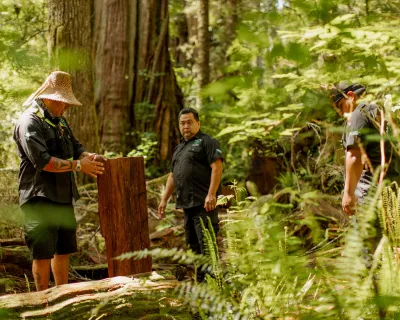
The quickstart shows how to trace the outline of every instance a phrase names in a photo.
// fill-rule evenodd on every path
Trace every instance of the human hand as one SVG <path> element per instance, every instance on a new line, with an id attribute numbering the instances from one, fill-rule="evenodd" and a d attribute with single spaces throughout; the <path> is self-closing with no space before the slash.
<path id="1" fill-rule="evenodd" d="M 216 200 L 217 202 L 216 195 L 210 194 L 208 194 L 205 200 L 204 207 L 205 208 L 207 212 L 214 210 L 216 206 Z"/>
<path id="2" fill-rule="evenodd" d="M 165 210 L 167 205 L 167 201 L 166 201 L 163 199 L 162 199 L 158 208 L 158 217 L 161 219 L 165 218 Z"/>
<path id="3" fill-rule="evenodd" d="M 94 160 L 97 155 L 95 154 L 90 154 L 80 160 L 81 164 L 81 171 L 84 173 L 89 175 L 94 178 L 97 178 L 97 175 L 102 174 L 103 174 L 104 170 L 104 163 L 100 162 Z"/>
<path id="4" fill-rule="evenodd" d="M 357 199 L 355 195 L 353 193 L 352 195 L 346 192 L 345 192 L 342 199 L 342 207 L 344 212 L 348 215 L 354 215 L 355 211 L 355 208 L 357 203 Z"/>
<path id="5" fill-rule="evenodd" d="M 108 160 L 106 156 L 93 153 L 94 154 L 90 154 L 90 155 L 94 155 L 94 156 L 93 160 L 96 161 L 104 163 L 105 162 Z"/>

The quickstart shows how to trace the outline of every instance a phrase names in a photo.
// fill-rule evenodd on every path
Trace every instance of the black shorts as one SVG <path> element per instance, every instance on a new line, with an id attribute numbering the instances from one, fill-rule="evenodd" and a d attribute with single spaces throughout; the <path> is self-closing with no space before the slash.
<path id="1" fill-rule="evenodd" d="M 35 197 L 27 202 L 21 207 L 25 221 L 24 225 L 25 241 L 30 251 L 32 259 L 52 259 L 55 254 L 62 255 L 77 252 L 76 229 L 77 225 L 72 204 L 62 204 L 53 202 L 46 198 L 40 197 Z"/>

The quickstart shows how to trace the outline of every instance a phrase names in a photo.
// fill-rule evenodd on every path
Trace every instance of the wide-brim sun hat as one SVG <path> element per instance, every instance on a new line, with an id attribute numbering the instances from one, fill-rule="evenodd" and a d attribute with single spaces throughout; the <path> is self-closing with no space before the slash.
<path id="1" fill-rule="evenodd" d="M 53 71 L 47 78 L 40 88 L 35 91 L 24 103 L 23 106 L 29 106 L 33 100 L 38 99 L 46 99 L 63 102 L 69 105 L 78 106 L 82 106 L 75 96 L 72 90 L 71 82 L 71 78 L 69 74 L 65 72 L 59 71 Z"/>

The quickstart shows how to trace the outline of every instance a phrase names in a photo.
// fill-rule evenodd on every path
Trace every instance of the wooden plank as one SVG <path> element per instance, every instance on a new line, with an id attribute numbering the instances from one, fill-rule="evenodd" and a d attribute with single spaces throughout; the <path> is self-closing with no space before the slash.
<path id="1" fill-rule="evenodd" d="M 130 157 L 126 158 L 109 159 L 105 164 L 105 173 L 98 178 L 98 185 L 99 211 L 101 231 L 106 243 L 106 247 L 108 267 L 108 273 L 110 277 L 131 275 L 141 273 L 150 272 L 152 269 L 152 264 L 151 257 L 139 260 L 128 260 L 120 261 L 112 259 L 122 254 L 150 248 L 150 243 L 148 221 L 146 187 L 144 171 L 144 161 L 143 157 Z"/>

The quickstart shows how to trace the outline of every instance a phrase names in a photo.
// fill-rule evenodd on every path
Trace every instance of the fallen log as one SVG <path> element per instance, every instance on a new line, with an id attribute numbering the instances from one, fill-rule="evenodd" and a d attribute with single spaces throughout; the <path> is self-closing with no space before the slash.
<path id="1" fill-rule="evenodd" d="M 178 280 L 172 280 L 173 277 L 163 277 L 153 272 L 151 276 L 136 278 L 121 276 L 96 281 L 92 281 L 69 284 L 51 288 L 44 291 L 10 295 L 0 297 L 0 315 L 4 315 L 4 319 L 113 319 L 171 319 L 175 318 L 182 319 L 190 319 L 188 310 L 183 305 L 181 300 L 174 297 L 173 290 L 178 284 Z"/>
<path id="2" fill-rule="evenodd" d="M 97 264 L 99 265 L 81 266 L 72 266 L 72 269 L 78 274 L 82 277 L 85 278 L 93 280 L 98 280 L 102 279 L 107 278 L 108 270 L 108 265 L 106 264 Z"/>
<path id="3" fill-rule="evenodd" d="M 30 256 L 29 249 L 25 246 L 12 246 L 8 247 L 0 247 L 0 263 L 2 264 L 6 263 L 11 264 L 13 264 L 25 269 L 30 269 L 32 264 L 32 261 Z"/>
<path id="4" fill-rule="evenodd" d="M 14 238 L 10 239 L 0 239 L 0 247 L 13 246 L 21 246 L 25 245 L 25 242 L 23 238 Z"/>

